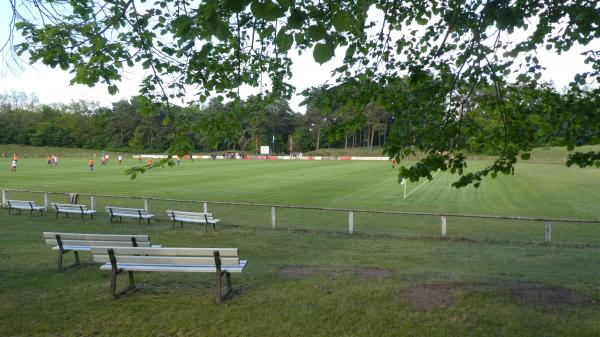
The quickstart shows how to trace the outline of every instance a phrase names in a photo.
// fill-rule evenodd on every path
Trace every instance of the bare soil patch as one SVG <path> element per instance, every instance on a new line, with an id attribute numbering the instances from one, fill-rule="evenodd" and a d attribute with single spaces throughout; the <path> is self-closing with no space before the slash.
<path id="1" fill-rule="evenodd" d="M 404 294 L 411 302 L 419 308 L 425 310 L 429 310 L 438 307 L 448 307 L 453 304 L 452 293 L 452 288 L 447 285 L 418 285 L 408 289 Z"/>
<path id="2" fill-rule="evenodd" d="M 421 309 L 428 310 L 437 307 L 450 307 L 453 303 L 453 292 L 457 290 L 470 291 L 484 291 L 489 292 L 508 291 L 514 301 L 522 305 L 535 307 L 542 309 L 566 309 L 578 306 L 584 306 L 593 305 L 594 301 L 585 295 L 568 288 L 553 286 L 537 283 L 525 283 L 513 282 L 511 283 L 460 283 L 438 284 L 425 284 L 417 285 L 405 291 L 404 296 L 412 303 Z"/>

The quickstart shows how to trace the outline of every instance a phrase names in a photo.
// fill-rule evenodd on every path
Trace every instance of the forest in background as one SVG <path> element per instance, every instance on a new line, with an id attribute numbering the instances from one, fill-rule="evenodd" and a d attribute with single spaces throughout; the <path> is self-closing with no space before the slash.
<path id="1" fill-rule="evenodd" d="M 146 151 L 165 152 L 173 140 L 173 124 L 192 126 L 185 130 L 193 141 L 189 146 L 192 151 L 222 151 L 233 150 L 255 153 L 260 145 L 276 145 L 274 153 L 288 153 L 293 142 L 293 152 L 306 152 L 327 148 L 350 149 L 362 147 L 378 155 L 389 136 L 410 135 L 415 139 L 403 141 L 419 143 L 419 133 L 425 126 L 427 109 L 442 109 L 426 99 L 422 88 L 413 88 L 402 82 L 379 89 L 377 101 L 360 105 L 353 103 L 352 86 L 316 87 L 303 91 L 306 114 L 293 111 L 287 99 L 270 99 L 260 96 L 251 96 L 241 101 L 225 101 L 217 96 L 204 104 L 171 107 L 170 116 L 164 106 L 149 108 L 148 103 L 142 96 L 113 103 L 111 107 L 104 107 L 95 102 L 81 100 L 65 104 L 42 104 L 35 95 L 22 92 L 0 92 L 0 143 L 141 152 Z M 537 146 L 560 145 L 576 130 L 575 120 L 569 125 L 564 116 L 592 113 L 599 108 L 592 90 L 572 89 L 560 93 L 548 85 L 535 88 L 514 88 L 506 93 L 505 99 L 511 110 L 528 118 L 510 128 L 527 134 Z M 490 87 L 478 90 L 470 104 L 459 107 L 470 112 L 462 125 L 461 138 L 454 139 L 455 145 L 472 153 L 497 154 L 503 145 L 490 139 L 499 139 L 504 127 L 497 116 L 499 112 L 492 102 L 495 98 L 494 88 Z M 591 138 L 581 140 L 582 144 L 598 143 L 597 135 L 591 134 Z M 403 114 L 389 113 L 390 109 L 407 111 Z M 169 117 L 177 119 L 177 123 L 170 123 Z M 405 120 L 398 120 L 397 116 L 404 116 Z M 563 125 L 556 128 L 559 119 Z"/>

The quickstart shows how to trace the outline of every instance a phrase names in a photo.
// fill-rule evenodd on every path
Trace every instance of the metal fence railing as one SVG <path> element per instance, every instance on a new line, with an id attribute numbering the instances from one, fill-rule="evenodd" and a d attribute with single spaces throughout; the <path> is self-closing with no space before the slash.
<path id="1" fill-rule="evenodd" d="M 101 220 L 106 215 L 105 206 L 143 208 L 155 215 L 154 222 L 170 222 L 165 210 L 174 210 L 198 212 L 210 212 L 222 220 L 223 225 L 278 229 L 284 229 L 294 231 L 321 231 L 354 234 L 391 235 L 400 235 L 406 237 L 431 237 L 465 239 L 484 241 L 538 242 L 548 244 L 552 242 L 581 245 L 600 245 L 600 232 L 595 224 L 600 223 L 600 219 L 569 219 L 534 217 L 482 215 L 429 212 L 395 211 L 287 205 L 237 202 L 175 199 L 167 198 L 78 193 L 78 202 L 98 211 Z M 2 206 L 7 208 L 7 200 L 30 200 L 44 206 L 51 212 L 51 203 L 68 203 L 73 193 L 38 191 L 15 189 L 2 189 Z"/>

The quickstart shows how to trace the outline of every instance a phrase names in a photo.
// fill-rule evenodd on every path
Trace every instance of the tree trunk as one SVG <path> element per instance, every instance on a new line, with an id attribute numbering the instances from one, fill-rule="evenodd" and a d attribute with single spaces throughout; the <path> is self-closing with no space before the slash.
<path id="1" fill-rule="evenodd" d="M 347 150 L 348 144 L 348 134 L 346 131 L 345 136 L 345 144 L 344 149 Z"/>
<path id="2" fill-rule="evenodd" d="M 374 140 L 375 130 L 375 126 L 373 126 L 375 125 L 371 126 L 371 132 L 369 146 L 369 151 L 372 151 L 373 144 Z"/>
<path id="3" fill-rule="evenodd" d="M 316 148 L 317 152 L 319 150 L 320 142 L 320 128 L 318 128 L 317 131 L 317 141 Z"/>

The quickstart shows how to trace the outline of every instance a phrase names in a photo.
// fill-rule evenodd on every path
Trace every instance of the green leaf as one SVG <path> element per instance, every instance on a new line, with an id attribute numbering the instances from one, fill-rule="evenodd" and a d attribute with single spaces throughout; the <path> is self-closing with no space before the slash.
<path id="1" fill-rule="evenodd" d="M 313 50 L 313 56 L 316 62 L 320 64 L 322 64 L 328 61 L 333 57 L 334 53 L 334 49 L 332 44 L 330 43 L 318 43 L 320 44 L 316 44 Z"/>
<path id="2" fill-rule="evenodd" d="M 224 0 L 223 4 L 224 8 L 229 10 L 233 12 L 242 12 L 250 2 L 249 0 Z"/>
<path id="3" fill-rule="evenodd" d="M 108 91 L 111 95 L 115 95 L 118 91 L 118 87 L 115 85 L 109 85 L 108 87 Z"/>
<path id="4" fill-rule="evenodd" d="M 531 154 L 529 153 L 522 153 L 521 155 L 521 159 L 524 160 L 529 160 L 531 158 Z"/>
<path id="5" fill-rule="evenodd" d="M 341 11 L 333 15 L 331 20 L 334 27 L 338 32 L 350 31 L 353 24 L 355 20 L 351 13 L 350 13 L 346 11 Z"/>
<path id="6" fill-rule="evenodd" d="M 568 152 L 569 151 L 573 151 L 575 147 L 574 146 L 573 144 L 569 144 L 567 147 Z"/>
<path id="7" fill-rule="evenodd" d="M 270 0 L 265 0 L 267 1 L 261 2 L 256 1 L 251 4 L 251 11 L 257 18 L 262 19 L 269 21 L 273 21 L 285 15 L 285 11 L 280 7 L 275 4 Z"/>
<path id="8" fill-rule="evenodd" d="M 276 45 L 280 52 L 287 52 L 291 47 L 293 43 L 293 38 L 291 34 L 287 34 L 284 30 L 280 30 L 276 38 Z"/>
<path id="9" fill-rule="evenodd" d="M 290 28 L 295 29 L 301 29 L 307 17 L 307 15 L 303 12 L 297 9 L 292 9 L 290 13 L 290 15 L 287 20 L 287 26 Z"/>
<path id="10" fill-rule="evenodd" d="M 307 29 L 308 37 L 313 41 L 318 41 L 327 37 L 327 32 L 325 28 L 321 25 L 313 25 L 315 26 L 311 26 Z"/>

